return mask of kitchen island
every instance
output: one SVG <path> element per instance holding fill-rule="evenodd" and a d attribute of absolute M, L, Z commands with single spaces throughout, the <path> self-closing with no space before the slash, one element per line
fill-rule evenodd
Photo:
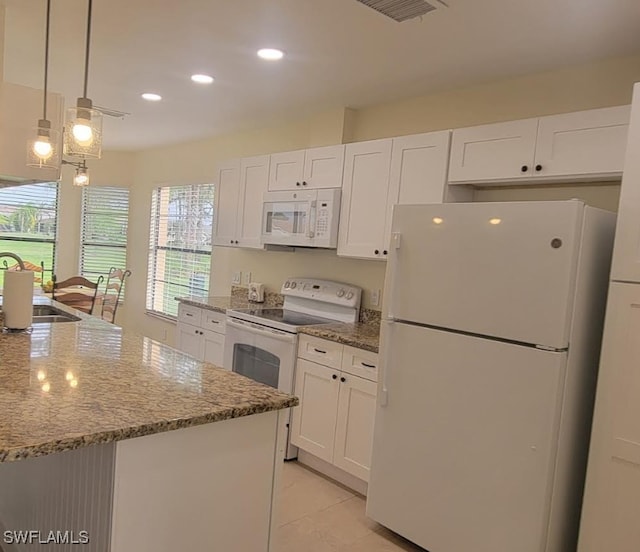
<path fill-rule="evenodd" d="M 294 397 L 206 363 L 202 363 L 160 343 L 72 310 L 81 321 L 35 325 L 31 333 L 0 333 L 0 528 L 5 552 L 47 549 L 36 542 L 50 538 L 50 531 L 60 531 L 65 539 L 90 542 L 53 548 L 59 550 L 130 552 L 192 550 L 229 552 L 268 551 L 274 515 L 273 505 L 283 452 L 278 420 L 281 411 L 298 403 Z M 12 531 L 33 531 L 30 544 L 15 544 Z"/>

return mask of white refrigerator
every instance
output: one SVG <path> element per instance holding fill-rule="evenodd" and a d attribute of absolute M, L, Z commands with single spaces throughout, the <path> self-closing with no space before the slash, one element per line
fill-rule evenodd
<path fill-rule="evenodd" d="M 575 551 L 615 220 L 614 214 L 573 201 L 440 204 L 395 206 L 393 215 L 391 248 L 385 283 L 385 303 L 381 342 L 381 368 L 366 515 L 431 552 L 565 552 Z"/>

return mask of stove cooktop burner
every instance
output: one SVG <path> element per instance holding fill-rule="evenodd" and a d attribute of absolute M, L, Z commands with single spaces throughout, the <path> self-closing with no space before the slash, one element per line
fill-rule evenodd
<path fill-rule="evenodd" d="M 258 308 L 237 309 L 233 309 L 230 313 L 236 312 L 250 315 L 263 320 L 266 325 L 268 321 L 294 326 L 302 326 L 320 324 L 327 324 L 336 322 L 335 320 L 327 319 L 298 312 L 279 308 Z"/>

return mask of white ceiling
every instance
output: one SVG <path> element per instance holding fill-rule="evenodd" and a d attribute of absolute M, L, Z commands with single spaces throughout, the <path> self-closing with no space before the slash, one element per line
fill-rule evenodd
<path fill-rule="evenodd" d="M 104 138 L 106 149 L 139 149 L 185 141 L 244 128 L 274 123 L 277 119 L 298 117 L 343 105 L 355 108 L 499 78 L 640 52 L 640 4 L 639 0 L 449 0 L 450 8 L 440 7 L 420 20 L 397 23 L 352 0 L 94 0 L 94 12 L 89 95 L 96 104 L 133 113 L 124 120 L 106 120 Z M 6 0 L 4 80 L 34 87 L 42 88 L 45 0 Z M 64 93 L 70 106 L 82 92 L 86 7 L 86 0 L 53 0 L 50 89 Z M 265 46 L 279 47 L 288 54 L 283 61 L 267 63 L 257 58 L 254 51 Z M 211 86 L 194 85 L 188 77 L 197 71 L 213 75 L 217 81 Z M 165 99 L 158 103 L 145 102 L 139 95 L 146 91 L 158 92 Z"/>

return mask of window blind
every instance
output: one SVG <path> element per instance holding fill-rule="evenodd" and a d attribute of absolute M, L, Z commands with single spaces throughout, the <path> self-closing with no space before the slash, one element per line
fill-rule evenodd
<path fill-rule="evenodd" d="M 209 285 L 209 277 L 214 205 L 214 186 L 209 184 L 198 185 L 159 187 L 154 190 L 152 200 L 146 306 L 148 311 L 172 317 L 177 317 L 177 296 L 206 295 Z"/>
<path fill-rule="evenodd" d="M 9 251 L 16 254 L 23 259 L 30 269 L 35 271 L 34 278 L 36 286 L 51 279 L 54 270 L 58 209 L 58 182 L 50 182 L 0 188 L 0 251 Z M 0 268 L 10 268 L 16 264 L 11 258 L 0 258 Z M 4 270 L 0 270 L 0 288 L 4 282 Z M 41 263 L 44 264 L 44 275 L 41 271 Z"/>
<path fill-rule="evenodd" d="M 103 275 L 106 279 L 111 267 L 125 270 L 127 261 L 126 256 L 129 202 L 129 189 L 120 187 L 104 187 L 87 187 L 83 189 L 82 204 L 80 267 L 80 274 L 92 281 L 96 281 L 99 275 Z"/>

